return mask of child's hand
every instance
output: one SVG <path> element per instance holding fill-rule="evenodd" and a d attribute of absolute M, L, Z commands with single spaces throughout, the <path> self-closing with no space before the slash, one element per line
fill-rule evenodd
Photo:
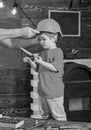
<path fill-rule="evenodd" d="M 31 58 L 30 57 L 25 57 L 23 59 L 23 61 L 29 63 L 29 64 L 36 72 L 37 66 L 34 60 L 35 60 L 35 57 L 34 60 L 31 60 Z M 37 59 L 37 58 L 36 59 Z"/>
<path fill-rule="evenodd" d="M 35 57 L 35 62 L 37 63 L 41 63 L 43 61 L 41 57 L 39 56 L 37 57 Z"/>
<path fill-rule="evenodd" d="M 29 57 L 25 57 L 24 56 L 23 61 L 29 63 L 31 59 Z"/>
<path fill-rule="evenodd" d="M 32 54 L 35 56 L 33 57 L 39 57 L 39 54 L 37 53 Z"/>

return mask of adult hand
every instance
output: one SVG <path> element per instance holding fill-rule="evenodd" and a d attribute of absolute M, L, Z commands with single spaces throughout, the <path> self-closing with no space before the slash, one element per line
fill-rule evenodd
<path fill-rule="evenodd" d="M 25 37 L 26 38 L 30 38 L 34 36 L 35 36 L 35 34 L 41 33 L 35 29 L 33 29 L 29 27 L 23 27 L 25 28 L 21 28 L 21 36 Z"/>

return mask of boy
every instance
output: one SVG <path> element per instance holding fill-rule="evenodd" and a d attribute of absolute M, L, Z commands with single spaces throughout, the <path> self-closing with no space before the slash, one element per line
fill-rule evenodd
<path fill-rule="evenodd" d="M 37 57 L 36 54 L 34 60 L 30 59 L 32 58 L 26 57 L 24 58 L 24 62 L 28 62 L 31 66 L 31 67 L 37 71 L 38 69 L 39 77 L 38 89 L 39 99 L 39 103 L 40 115 L 41 113 L 42 117 L 47 118 L 51 112 L 52 117 L 57 120 L 62 121 L 66 121 L 66 115 L 63 104 L 64 85 L 62 80 L 63 72 L 63 53 L 61 49 L 59 48 L 57 48 L 56 44 L 58 37 L 58 33 L 60 33 L 62 37 L 62 35 L 61 30 L 59 25 L 55 20 L 51 19 L 45 19 L 41 21 L 40 21 L 37 27 L 37 30 L 41 32 L 40 33 L 38 37 L 38 41 L 41 46 L 42 46 L 44 50 L 39 54 L 41 55 Z"/>

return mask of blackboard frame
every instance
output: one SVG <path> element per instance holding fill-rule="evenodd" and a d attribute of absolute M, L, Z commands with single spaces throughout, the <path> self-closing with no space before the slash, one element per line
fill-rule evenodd
<path fill-rule="evenodd" d="M 68 11 L 62 10 L 49 10 L 48 13 L 48 18 L 51 18 L 57 21 L 60 25 L 62 32 L 63 37 L 80 37 L 81 35 L 81 12 L 79 11 L 72 11 L 66 10 Z M 72 25 L 71 23 L 72 21 Z"/>

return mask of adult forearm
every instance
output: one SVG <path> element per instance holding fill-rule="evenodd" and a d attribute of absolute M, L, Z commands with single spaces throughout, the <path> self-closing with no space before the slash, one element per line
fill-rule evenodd
<path fill-rule="evenodd" d="M 36 30 L 29 27 L 23 27 L 23 28 L 9 29 L 0 28 L 0 40 L 7 39 L 15 37 L 20 37 L 21 36 L 25 38 L 29 38 L 33 37 L 36 33 L 38 33 L 40 32 Z"/>
<path fill-rule="evenodd" d="M 0 28 L 0 40 L 8 39 L 9 38 L 20 37 L 22 35 L 21 30 L 22 29 L 4 29 Z"/>
<path fill-rule="evenodd" d="M 15 46 L 13 44 L 11 39 L 4 39 L 6 40 L 2 40 L 0 43 L 0 45 L 10 48 L 15 48 Z"/>
<path fill-rule="evenodd" d="M 20 42 L 20 44 L 16 42 L 14 43 L 15 42 L 11 40 L 18 37 L 22 37 L 24 39 L 25 38 L 29 38 L 33 37 L 36 33 L 40 33 L 38 31 L 29 27 L 24 27 L 22 28 L 12 29 L 8 29 L 0 28 L 0 45 L 3 45 L 10 48 L 18 48 L 22 46 L 25 47 L 33 45 L 33 43 L 29 42 L 26 44 L 26 42 Z M 35 43 L 36 45 L 36 42 Z"/>

